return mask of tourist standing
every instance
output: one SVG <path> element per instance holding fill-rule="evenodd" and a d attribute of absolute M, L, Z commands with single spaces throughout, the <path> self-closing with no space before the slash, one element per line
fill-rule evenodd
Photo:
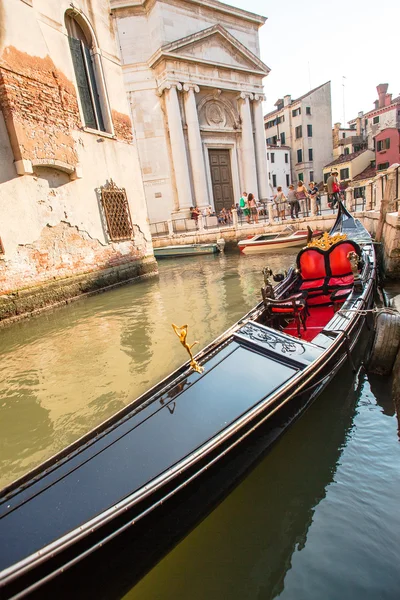
<path fill-rule="evenodd" d="M 250 223 L 250 210 L 248 204 L 248 197 L 247 192 L 243 192 L 241 199 L 240 197 L 239 205 L 246 219 L 247 223 Z"/>
<path fill-rule="evenodd" d="M 195 221 L 196 228 L 198 228 L 198 219 L 201 214 L 200 210 L 196 207 L 191 207 L 190 210 L 190 215 L 191 219 Z"/>
<path fill-rule="evenodd" d="M 339 201 L 339 196 L 340 188 L 338 180 L 338 171 L 335 169 L 333 169 L 330 176 L 328 178 L 326 184 L 327 186 L 328 200 L 332 209 L 334 209 L 336 205 Z"/>
<path fill-rule="evenodd" d="M 277 206 L 278 219 L 281 218 L 282 220 L 286 220 L 285 212 L 286 206 L 286 201 L 287 199 L 282 190 L 282 186 L 278 186 L 277 189 L 277 193 L 274 197 L 274 200 Z"/>
<path fill-rule="evenodd" d="M 296 193 L 296 197 L 300 205 L 303 217 L 306 216 L 306 210 L 308 214 L 308 191 L 303 181 L 299 180 L 297 186 Z"/>
<path fill-rule="evenodd" d="M 321 214 L 321 207 L 319 193 L 318 188 L 315 182 L 310 182 L 309 185 L 309 194 L 311 203 L 312 211 L 315 215 Z"/>
<path fill-rule="evenodd" d="M 254 195 L 251 193 L 249 193 L 248 198 L 248 204 L 251 214 L 252 217 L 255 223 L 258 224 L 258 213 L 257 204 Z"/>
<path fill-rule="evenodd" d="M 299 202 L 297 199 L 296 193 L 293 185 L 289 185 L 288 198 L 288 202 L 290 207 L 291 215 L 291 219 L 298 218 L 300 206 Z"/>

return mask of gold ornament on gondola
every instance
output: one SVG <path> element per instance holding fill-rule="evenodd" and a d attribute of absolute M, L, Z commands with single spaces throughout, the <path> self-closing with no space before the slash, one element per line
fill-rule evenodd
<path fill-rule="evenodd" d="M 204 368 L 198 364 L 198 363 L 194 358 L 191 350 L 195 345 L 199 343 L 198 341 L 193 342 L 190 347 L 186 340 L 187 336 L 188 325 L 187 324 L 183 326 L 179 327 L 172 323 L 172 327 L 178 337 L 180 342 L 184 347 L 187 351 L 190 357 L 190 365 L 195 372 L 202 373 L 204 370 Z"/>
<path fill-rule="evenodd" d="M 323 250 L 327 250 L 334 245 L 339 242 L 347 239 L 347 234 L 336 234 L 330 237 L 329 233 L 325 232 L 320 238 L 310 241 L 307 245 L 307 247 L 315 247 L 319 248 Z"/>

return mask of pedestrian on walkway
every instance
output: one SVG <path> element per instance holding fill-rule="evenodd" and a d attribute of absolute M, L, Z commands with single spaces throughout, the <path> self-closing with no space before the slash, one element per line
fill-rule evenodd
<path fill-rule="evenodd" d="M 312 211 L 315 215 L 321 214 L 321 202 L 320 200 L 318 188 L 315 182 L 311 181 L 309 184 L 309 191 L 308 189 L 309 194 Z"/>
<path fill-rule="evenodd" d="M 246 219 L 247 223 L 250 223 L 250 209 L 248 205 L 248 197 L 247 192 L 243 192 L 242 197 L 241 197 L 239 202 L 239 206 L 243 212 L 244 215 Z"/>
<path fill-rule="evenodd" d="M 281 218 L 282 220 L 286 220 L 285 211 L 286 213 L 286 201 L 287 199 L 282 190 L 282 186 L 278 186 L 277 189 L 277 193 L 274 197 L 274 201 L 275 201 L 277 209 L 278 219 Z"/>
<path fill-rule="evenodd" d="M 252 193 L 249 193 L 248 198 L 248 204 L 251 214 L 252 219 L 253 219 L 255 224 L 258 224 L 258 212 L 256 199 Z"/>
<path fill-rule="evenodd" d="M 339 196 L 340 188 L 338 180 L 338 171 L 335 169 L 333 169 L 330 176 L 328 178 L 326 183 L 327 187 L 328 199 L 330 206 L 333 210 L 339 202 Z"/>
<path fill-rule="evenodd" d="M 201 213 L 200 210 L 196 207 L 191 207 L 190 210 L 190 218 L 195 221 L 196 228 L 198 228 L 198 221 L 200 215 L 201 217 Z"/>
<path fill-rule="evenodd" d="M 297 186 L 296 193 L 296 197 L 301 207 L 302 216 L 304 217 L 308 215 L 309 205 L 308 207 L 309 198 L 308 191 L 302 180 L 299 180 Z"/>
<path fill-rule="evenodd" d="M 291 219 L 298 218 L 300 206 L 299 202 L 297 199 L 296 193 L 293 185 L 290 185 L 289 188 L 288 195 L 287 199 L 290 207 L 291 215 Z"/>

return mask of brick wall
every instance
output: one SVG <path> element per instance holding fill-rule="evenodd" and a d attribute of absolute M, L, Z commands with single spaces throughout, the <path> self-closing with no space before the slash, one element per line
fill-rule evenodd
<path fill-rule="evenodd" d="M 32 244 L 20 245 L 10 260 L 4 257 L 0 260 L 0 294 L 6 294 L 18 289 L 40 284 L 46 281 L 114 267 L 138 261 L 144 257 L 145 247 L 138 244 L 139 240 L 114 243 L 103 245 L 97 240 L 93 239 L 86 233 L 80 231 L 64 221 L 53 227 L 47 226 L 42 230 L 40 238 Z"/>
<path fill-rule="evenodd" d="M 131 120 L 129 116 L 116 111 L 112 109 L 112 118 L 114 126 L 115 134 L 118 139 L 129 143 L 133 141 L 132 129 L 132 125 Z"/>
<path fill-rule="evenodd" d="M 9 45 L 3 52 L 0 62 L 0 106 L 6 122 L 15 160 L 54 159 L 73 165 L 77 164 L 77 156 L 70 130 L 81 126 L 75 86 L 56 67 L 50 57 L 40 58 L 22 52 Z"/>

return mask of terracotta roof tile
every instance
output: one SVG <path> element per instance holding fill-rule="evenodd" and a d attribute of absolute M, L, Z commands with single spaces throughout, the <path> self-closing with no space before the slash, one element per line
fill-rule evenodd
<path fill-rule="evenodd" d="M 356 182 L 361 180 L 373 178 L 376 174 L 377 170 L 375 166 L 369 165 L 366 169 L 353 178 L 352 182 Z"/>

